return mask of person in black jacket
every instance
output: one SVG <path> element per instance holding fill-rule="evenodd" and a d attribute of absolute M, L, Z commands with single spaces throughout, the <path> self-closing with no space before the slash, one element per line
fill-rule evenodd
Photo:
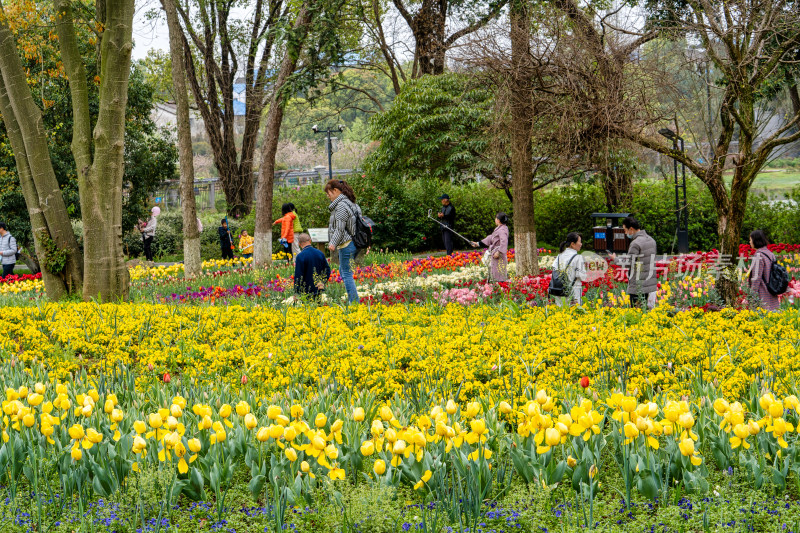
<path fill-rule="evenodd" d="M 449 228 L 455 228 L 455 223 L 456 211 L 450 200 L 449 194 L 444 194 L 439 197 L 442 203 L 442 207 L 438 214 L 439 217 L 442 224 Z M 442 231 L 442 237 L 447 255 L 453 255 L 453 234 L 451 230 L 443 228 Z"/>
<path fill-rule="evenodd" d="M 306 233 L 301 233 L 298 237 L 298 242 L 301 250 L 295 259 L 295 263 L 294 284 L 295 292 L 299 295 L 307 294 L 314 298 L 318 298 L 321 292 L 324 288 L 331 274 L 331 269 L 327 260 L 322 252 L 311 246 L 311 237 Z"/>
<path fill-rule="evenodd" d="M 232 237 L 228 228 L 227 220 L 222 218 L 221 225 L 218 229 L 219 236 L 222 255 L 222 259 L 233 259 L 234 257 L 233 252 Z"/>

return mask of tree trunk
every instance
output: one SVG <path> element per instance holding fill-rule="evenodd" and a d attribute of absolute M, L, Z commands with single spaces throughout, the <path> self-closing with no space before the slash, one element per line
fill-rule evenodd
<path fill-rule="evenodd" d="M 54 273 L 44 270 L 43 275 L 46 293 L 50 299 L 57 300 L 67 293 L 81 291 L 83 277 L 81 256 L 71 225 L 65 204 L 53 168 L 40 110 L 33 101 L 24 70 L 20 62 L 15 41 L 4 19 L 0 24 L 0 107 L 14 154 L 21 186 L 31 220 L 35 251 L 44 264 L 44 249 L 41 241 L 44 234 L 48 235 L 59 249 L 67 252 L 66 263 L 62 272 Z"/>
<path fill-rule="evenodd" d="M 175 94 L 180 169 L 181 199 L 184 239 L 184 276 L 190 279 L 199 276 L 202 270 L 200 235 L 197 223 L 197 214 L 194 187 L 193 153 L 190 126 L 188 94 L 187 90 L 179 21 L 173 0 L 161 0 L 165 11 L 169 33 L 170 54 L 172 62 L 172 77 Z"/>
<path fill-rule="evenodd" d="M 305 2 L 299 12 L 293 28 L 294 37 L 287 40 L 287 47 L 273 91 L 273 97 L 269 108 L 264 141 L 262 147 L 261 166 L 257 193 L 253 264 L 254 268 L 271 264 L 272 253 L 272 211 L 275 159 L 284 111 L 286 82 L 297 67 L 298 60 L 311 22 L 311 11 Z"/>
<path fill-rule="evenodd" d="M 181 21 L 179 25 L 186 77 L 203 121 L 225 196 L 228 216 L 237 218 L 249 214 L 253 207 L 254 191 L 254 157 L 263 111 L 267 101 L 274 44 L 289 11 L 283 0 L 256 0 L 253 9 L 253 18 L 246 25 L 230 22 L 231 13 L 237 9 L 232 2 L 201 2 L 191 7 L 184 2 L 174 4 Z M 242 117 L 235 114 L 233 87 L 244 72 L 245 98 L 244 132 L 236 132 Z M 245 59 L 245 66 L 240 68 L 240 59 Z M 237 149 L 238 138 L 242 143 Z"/>
<path fill-rule="evenodd" d="M 4 84 L 0 77 L 0 112 L 9 137 L 17 166 L 17 171 L 31 222 L 31 230 L 33 235 L 35 252 L 38 257 L 43 258 L 45 254 L 41 241 L 42 232 L 49 234 L 46 221 L 41 210 L 25 152 L 24 143 L 16 120 L 13 113 Z M 52 300 L 57 300 L 67 292 L 63 277 L 44 270 L 42 274 L 46 293 Z"/>
<path fill-rule="evenodd" d="M 446 15 L 443 11 L 447 9 L 447 3 L 434 0 L 425 0 L 415 18 L 414 35 L 419 66 L 418 75 L 440 75 L 444 73 L 445 61 L 445 50 L 444 41 L 445 37 Z"/>
<path fill-rule="evenodd" d="M 57 27 L 62 58 L 70 82 L 73 110 L 73 138 L 72 149 L 77 168 L 84 232 L 84 260 L 85 282 L 83 288 L 83 298 L 87 300 L 95 298 L 107 301 L 128 298 L 129 276 L 123 253 L 122 240 L 122 188 L 123 182 L 125 117 L 132 45 L 132 26 L 135 0 L 118 0 L 105 5 L 106 22 L 101 39 L 101 52 L 99 110 L 96 124 L 92 134 L 89 111 L 86 71 L 78 48 L 71 7 L 69 0 L 57 0 Z M 95 147 L 92 153 L 92 139 Z"/>
<path fill-rule="evenodd" d="M 720 253 L 730 255 L 732 266 L 736 266 L 743 222 L 743 215 L 745 211 L 745 203 L 737 194 L 737 199 L 731 199 L 730 208 L 724 213 L 719 213 L 719 227 Z M 721 297 L 730 305 L 735 303 L 739 294 L 740 284 L 734 275 L 721 275 L 717 280 L 716 287 Z M 732 268 L 729 274 L 733 274 Z"/>
<path fill-rule="evenodd" d="M 514 0 L 511 7 L 510 20 L 511 25 L 510 34 L 512 53 L 512 61 L 510 77 L 511 115 L 511 153 L 512 163 L 514 240 L 516 269 L 516 276 L 538 275 L 539 271 L 534 212 L 533 183 L 533 161 L 531 139 L 534 119 L 532 73 L 530 66 L 529 14 L 527 0 Z"/>
<path fill-rule="evenodd" d="M 602 183 L 608 211 L 627 209 L 631 207 L 633 196 L 633 183 L 631 175 L 626 171 L 619 172 L 612 169 L 605 169 L 602 174 Z"/>
<path fill-rule="evenodd" d="M 222 179 L 223 171 L 218 168 L 220 171 L 220 181 L 226 199 L 227 207 L 227 213 L 230 217 L 237 218 L 243 217 L 250 213 L 253 205 L 254 195 L 254 181 L 252 163 L 248 168 L 244 165 L 238 167 L 234 161 L 233 165 L 225 170 L 226 179 Z"/>

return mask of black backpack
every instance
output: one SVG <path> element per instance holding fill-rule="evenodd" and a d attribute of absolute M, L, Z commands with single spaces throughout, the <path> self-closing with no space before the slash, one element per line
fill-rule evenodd
<path fill-rule="evenodd" d="M 785 268 L 776 261 L 772 261 L 770 266 L 769 277 L 765 285 L 769 293 L 774 296 L 778 296 L 786 292 L 788 288 L 790 278 Z M 768 257 L 765 254 L 764 257 Z"/>
<path fill-rule="evenodd" d="M 552 296 L 563 297 L 568 295 L 568 290 L 564 286 L 571 285 L 568 278 L 568 269 L 572 261 L 579 254 L 575 254 L 569 260 L 565 269 L 563 270 L 553 268 L 550 284 L 548 288 L 548 294 Z M 556 261 L 558 261 L 557 257 Z"/>
<path fill-rule="evenodd" d="M 370 218 L 359 215 L 352 209 L 353 216 L 355 217 L 355 233 L 353 234 L 346 230 L 350 236 L 353 243 L 358 250 L 366 249 L 371 247 L 374 223 Z"/>

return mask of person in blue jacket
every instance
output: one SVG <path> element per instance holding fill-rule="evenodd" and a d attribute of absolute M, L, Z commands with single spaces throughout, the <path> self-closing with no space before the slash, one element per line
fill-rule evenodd
<path fill-rule="evenodd" d="M 299 245 L 301 250 L 295 259 L 294 289 L 297 294 L 301 296 L 305 294 L 317 299 L 328 281 L 331 274 L 331 268 L 323 252 L 311 246 L 311 237 L 306 233 L 301 233 L 298 237 Z"/>

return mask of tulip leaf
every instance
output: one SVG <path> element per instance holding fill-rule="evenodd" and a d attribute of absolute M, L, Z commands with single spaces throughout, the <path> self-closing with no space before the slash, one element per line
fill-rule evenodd
<path fill-rule="evenodd" d="M 584 463 L 579 463 L 575 468 L 573 472 L 572 481 L 572 487 L 576 492 L 580 492 L 580 483 L 588 481 L 588 469 Z"/>
<path fill-rule="evenodd" d="M 553 472 L 548 481 L 548 484 L 551 485 L 562 481 L 566 470 L 567 465 L 565 461 L 561 460 L 556 466 Z"/>
<path fill-rule="evenodd" d="M 776 485 L 776 488 L 782 491 L 786 489 L 786 479 L 783 473 L 779 470 L 773 467 L 769 467 L 772 472 L 773 483 Z"/>
<path fill-rule="evenodd" d="M 210 471 L 209 475 L 209 479 L 210 485 L 215 491 L 219 489 L 220 483 L 220 479 L 219 468 L 217 464 L 218 463 L 214 463 Z"/>
<path fill-rule="evenodd" d="M 105 479 L 100 475 L 95 475 L 92 480 L 92 485 L 95 492 L 100 496 L 105 497 L 109 497 L 112 493 L 111 487 L 107 481 L 107 474 Z"/>
<path fill-rule="evenodd" d="M 712 449 L 712 454 L 719 468 L 725 471 L 730 465 L 728 458 L 722 449 L 718 446 L 714 446 Z"/>
<path fill-rule="evenodd" d="M 647 473 L 650 475 L 645 475 L 640 478 L 639 490 L 644 496 L 654 502 L 657 498 L 659 493 L 658 488 L 654 475 Z"/>
<path fill-rule="evenodd" d="M 191 499 L 195 501 L 200 501 L 205 499 L 205 495 L 203 489 L 204 479 L 200 471 L 196 467 L 192 467 L 189 473 L 188 481 L 182 491 Z"/>
<path fill-rule="evenodd" d="M 258 475 L 254 477 L 249 481 L 248 488 L 253 497 L 257 499 L 262 492 L 263 492 L 266 480 L 266 477 L 262 475 Z"/>

